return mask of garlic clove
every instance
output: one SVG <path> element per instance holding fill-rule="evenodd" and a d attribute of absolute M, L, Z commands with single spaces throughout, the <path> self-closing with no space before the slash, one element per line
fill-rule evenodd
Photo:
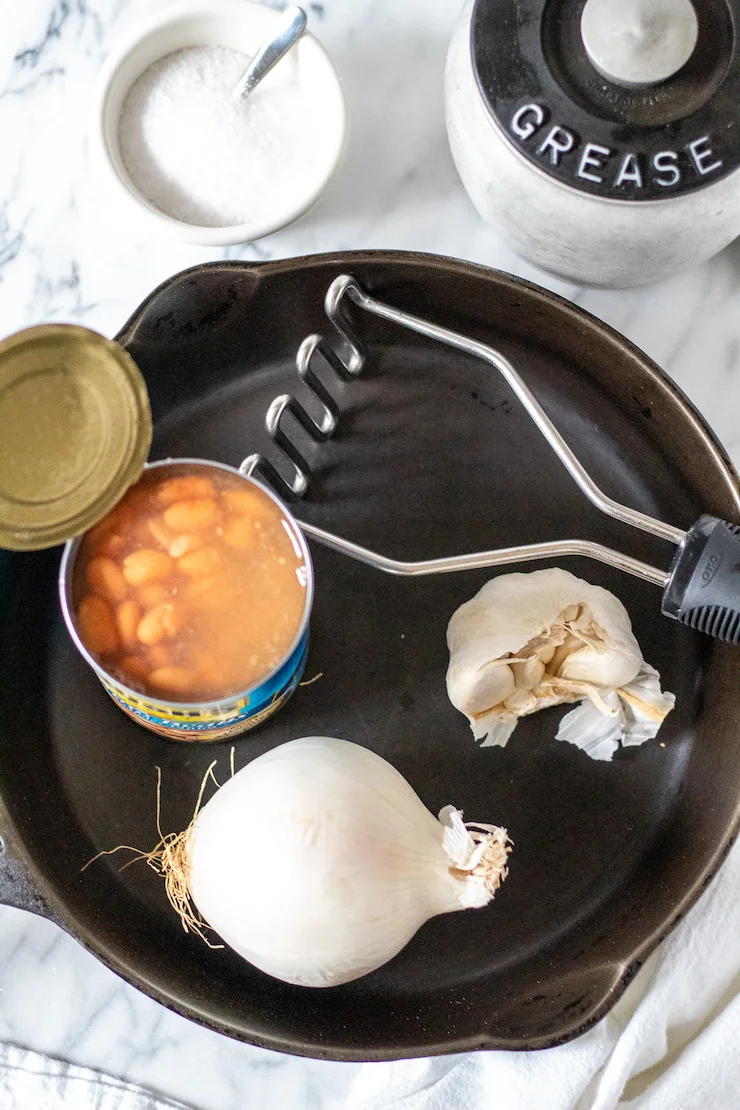
<path fill-rule="evenodd" d="M 581 652 L 582 656 L 589 655 L 588 649 L 583 642 L 571 634 L 566 634 L 562 642 L 554 648 L 551 660 L 548 669 L 549 673 L 556 675 L 560 675 L 564 666 L 571 656 L 576 652 Z"/>
<path fill-rule="evenodd" d="M 607 647 L 600 651 L 586 648 L 570 655 L 563 663 L 560 672 L 563 678 L 584 681 L 608 689 L 614 689 L 629 683 L 638 675 L 642 661 L 641 651 L 624 642 L 616 647 Z"/>
<path fill-rule="evenodd" d="M 518 717 L 534 712 L 539 708 L 539 700 L 536 695 L 530 690 L 517 688 L 505 700 L 502 707 Z"/>
<path fill-rule="evenodd" d="M 492 661 L 478 668 L 464 667 L 452 668 L 448 671 L 447 680 L 448 696 L 453 704 L 471 717 L 479 715 L 504 702 L 514 691 L 516 687 L 515 677 L 510 667 L 501 661 Z"/>
<path fill-rule="evenodd" d="M 532 658 L 519 662 L 512 662 L 509 667 L 513 673 L 515 683 L 517 687 L 529 690 L 534 689 L 538 687 L 545 673 L 545 664 L 539 656 L 533 656 Z"/>

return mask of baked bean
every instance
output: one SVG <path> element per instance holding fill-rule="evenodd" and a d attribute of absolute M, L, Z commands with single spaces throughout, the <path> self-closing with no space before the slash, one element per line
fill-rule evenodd
<path fill-rule="evenodd" d="M 168 596 L 167 585 L 159 582 L 137 588 L 137 597 L 143 609 L 151 609 L 165 601 Z"/>
<path fill-rule="evenodd" d="M 120 650 L 119 638 L 113 614 L 107 602 L 96 595 L 85 596 L 80 603 L 78 611 L 78 620 L 81 638 L 88 650 L 95 654 L 106 655 L 112 655 Z"/>
<path fill-rule="evenodd" d="M 276 515 L 276 510 L 273 502 L 265 496 L 255 490 L 241 489 L 228 489 L 222 492 L 221 497 L 228 509 L 232 512 L 247 516 L 254 520 L 268 519 Z"/>
<path fill-rule="evenodd" d="M 140 620 L 136 632 L 139 641 L 146 645 L 155 645 L 166 639 L 171 639 L 179 630 L 181 626 L 181 620 L 176 606 L 172 603 L 164 603 L 151 610 Z"/>
<path fill-rule="evenodd" d="M 123 533 L 132 527 L 135 523 L 136 519 L 135 508 L 136 500 L 128 493 L 101 522 L 101 524 L 107 525 L 109 532 L 114 532 Z"/>
<path fill-rule="evenodd" d="M 148 682 L 155 692 L 171 697 L 184 698 L 189 696 L 195 685 L 196 677 L 191 669 L 178 666 L 167 666 L 156 669 L 149 674 Z"/>
<path fill-rule="evenodd" d="M 197 673 L 198 677 L 207 689 L 217 690 L 224 680 L 224 668 L 218 664 L 214 656 L 200 651 L 193 652 L 193 665 Z"/>
<path fill-rule="evenodd" d="M 223 540 L 228 546 L 239 549 L 244 550 L 254 546 L 256 542 L 255 528 L 252 520 L 245 516 L 233 517 L 227 524 L 223 533 Z"/>
<path fill-rule="evenodd" d="M 85 534 L 82 547 L 90 552 L 97 551 L 102 544 L 115 529 L 114 523 L 107 515 Z"/>
<path fill-rule="evenodd" d="M 191 534 L 186 534 L 177 537 L 171 544 L 168 550 L 169 555 L 173 558 L 177 559 L 191 551 L 203 546 L 204 541 L 202 536 Z"/>
<path fill-rule="evenodd" d="M 137 628 L 141 617 L 141 608 L 137 601 L 129 598 L 118 605 L 116 611 L 116 622 L 119 634 L 124 650 L 132 652 L 138 648 Z"/>
<path fill-rule="evenodd" d="M 107 601 L 116 602 L 122 601 L 128 593 L 127 585 L 120 568 L 114 560 L 106 556 L 101 555 L 91 559 L 87 566 L 87 581 L 93 592 Z"/>
<path fill-rule="evenodd" d="M 183 500 L 215 497 L 215 489 L 213 483 L 209 478 L 197 475 L 188 475 L 167 479 L 156 487 L 155 499 L 162 505 L 168 505 L 178 501 Z"/>
<path fill-rule="evenodd" d="M 123 681 L 142 685 L 146 684 L 151 669 L 146 660 L 139 656 L 131 655 L 123 658 L 117 668 L 121 675 Z"/>
<path fill-rule="evenodd" d="M 85 534 L 84 543 L 91 551 L 101 546 L 109 536 L 120 531 L 123 526 L 131 523 L 131 515 L 124 506 L 122 501 Z"/>
<path fill-rule="evenodd" d="M 125 550 L 126 546 L 124 539 L 119 533 L 112 533 L 98 545 L 97 551 L 101 555 L 107 556 L 115 560 L 119 560 Z"/>
<path fill-rule="evenodd" d="M 140 586 L 165 579 L 170 575 L 173 565 L 169 555 L 164 552 L 151 549 L 143 549 L 132 553 L 125 558 L 123 564 L 123 573 L 126 580 L 130 585 Z"/>
<path fill-rule="evenodd" d="M 167 552 L 175 537 L 160 518 L 152 518 L 147 521 L 147 525 L 150 533 L 166 552 Z"/>
<path fill-rule="evenodd" d="M 217 549 L 211 546 L 202 548 L 188 553 L 177 560 L 177 567 L 190 577 L 199 578 L 213 575 L 221 567 L 221 557 Z"/>
<path fill-rule="evenodd" d="M 186 591 L 186 595 L 188 599 L 193 600 L 213 598 L 218 584 L 218 579 L 214 576 L 201 578 L 194 578 L 189 584 Z"/>
<path fill-rule="evenodd" d="M 146 653 L 152 669 L 171 666 L 172 665 L 173 657 L 170 647 L 163 643 L 149 646 Z"/>
<path fill-rule="evenodd" d="M 168 507 L 164 514 L 164 521 L 167 527 L 176 533 L 183 532 L 196 532 L 209 530 L 216 524 L 218 516 L 218 507 L 215 500 L 211 498 L 178 501 Z"/>

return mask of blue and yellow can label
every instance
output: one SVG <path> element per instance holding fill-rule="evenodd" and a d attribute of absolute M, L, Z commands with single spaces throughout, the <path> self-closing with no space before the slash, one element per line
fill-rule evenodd
<path fill-rule="evenodd" d="M 98 676 L 108 693 L 119 706 L 132 717 L 153 731 L 176 740 L 209 741 L 221 740 L 256 727 L 283 705 L 295 690 L 304 672 L 308 649 L 308 630 L 306 630 L 285 663 L 265 681 L 251 690 L 232 698 L 199 706 L 162 702 L 148 696 L 137 694 L 120 686 L 98 669 Z"/>

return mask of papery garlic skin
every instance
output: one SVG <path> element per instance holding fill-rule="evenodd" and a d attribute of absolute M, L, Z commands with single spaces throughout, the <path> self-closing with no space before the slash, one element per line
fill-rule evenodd
<path fill-rule="evenodd" d="M 452 704 L 467 716 L 476 739 L 483 739 L 483 746 L 505 745 L 520 717 L 551 706 L 589 700 L 563 720 L 557 737 L 579 745 L 594 758 L 611 759 L 620 739 L 626 744 L 640 743 L 654 735 L 676 699 L 661 692 L 656 671 L 645 664 L 626 609 L 614 595 L 557 567 L 528 573 L 514 573 L 495 577 L 452 615 L 447 632 L 450 660 L 446 687 Z M 631 720 L 637 714 L 639 727 Z"/>
<path fill-rule="evenodd" d="M 283 744 L 248 764 L 213 796 L 194 821 L 188 846 L 190 894 L 201 915 L 231 948 L 262 970 L 284 981 L 305 986 L 334 986 L 370 972 L 396 955 L 427 919 L 438 914 L 487 903 L 506 872 L 507 839 L 505 830 L 483 825 L 468 832 L 457 811 L 447 807 L 438 821 L 425 807 L 405 779 L 385 760 L 360 746 L 335 738 L 309 737 Z"/>
<path fill-rule="evenodd" d="M 675 695 L 661 691 L 658 671 L 643 662 L 640 672 L 632 682 L 605 696 L 604 700 L 614 713 L 609 721 L 592 701 L 585 701 L 563 718 L 555 738 L 576 744 L 594 759 L 610 760 L 621 742 L 623 746 L 635 746 L 655 737 L 663 720 L 675 705 Z"/>

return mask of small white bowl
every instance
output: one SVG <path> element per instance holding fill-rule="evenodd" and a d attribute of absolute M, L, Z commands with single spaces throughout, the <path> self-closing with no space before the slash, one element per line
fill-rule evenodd
<path fill-rule="evenodd" d="M 219 45 L 242 51 L 250 57 L 258 43 L 269 37 L 283 13 L 250 0 L 203 0 L 199 3 L 176 5 L 142 24 L 111 52 L 100 71 L 94 90 L 94 110 L 91 140 L 94 155 L 120 199 L 162 233 L 185 242 L 207 246 L 223 246 L 253 241 L 283 228 L 302 216 L 322 195 L 340 164 L 347 141 L 347 108 L 340 79 L 324 49 L 311 34 L 305 33 L 294 48 L 321 85 L 321 94 L 325 101 L 326 170 L 318 186 L 314 183 L 310 192 L 300 192 L 298 180 L 294 205 L 268 223 L 255 221 L 229 226 L 202 226 L 185 222 L 167 215 L 147 200 L 127 173 L 119 150 L 118 123 L 126 95 L 145 70 L 162 58 L 182 48 Z"/>

